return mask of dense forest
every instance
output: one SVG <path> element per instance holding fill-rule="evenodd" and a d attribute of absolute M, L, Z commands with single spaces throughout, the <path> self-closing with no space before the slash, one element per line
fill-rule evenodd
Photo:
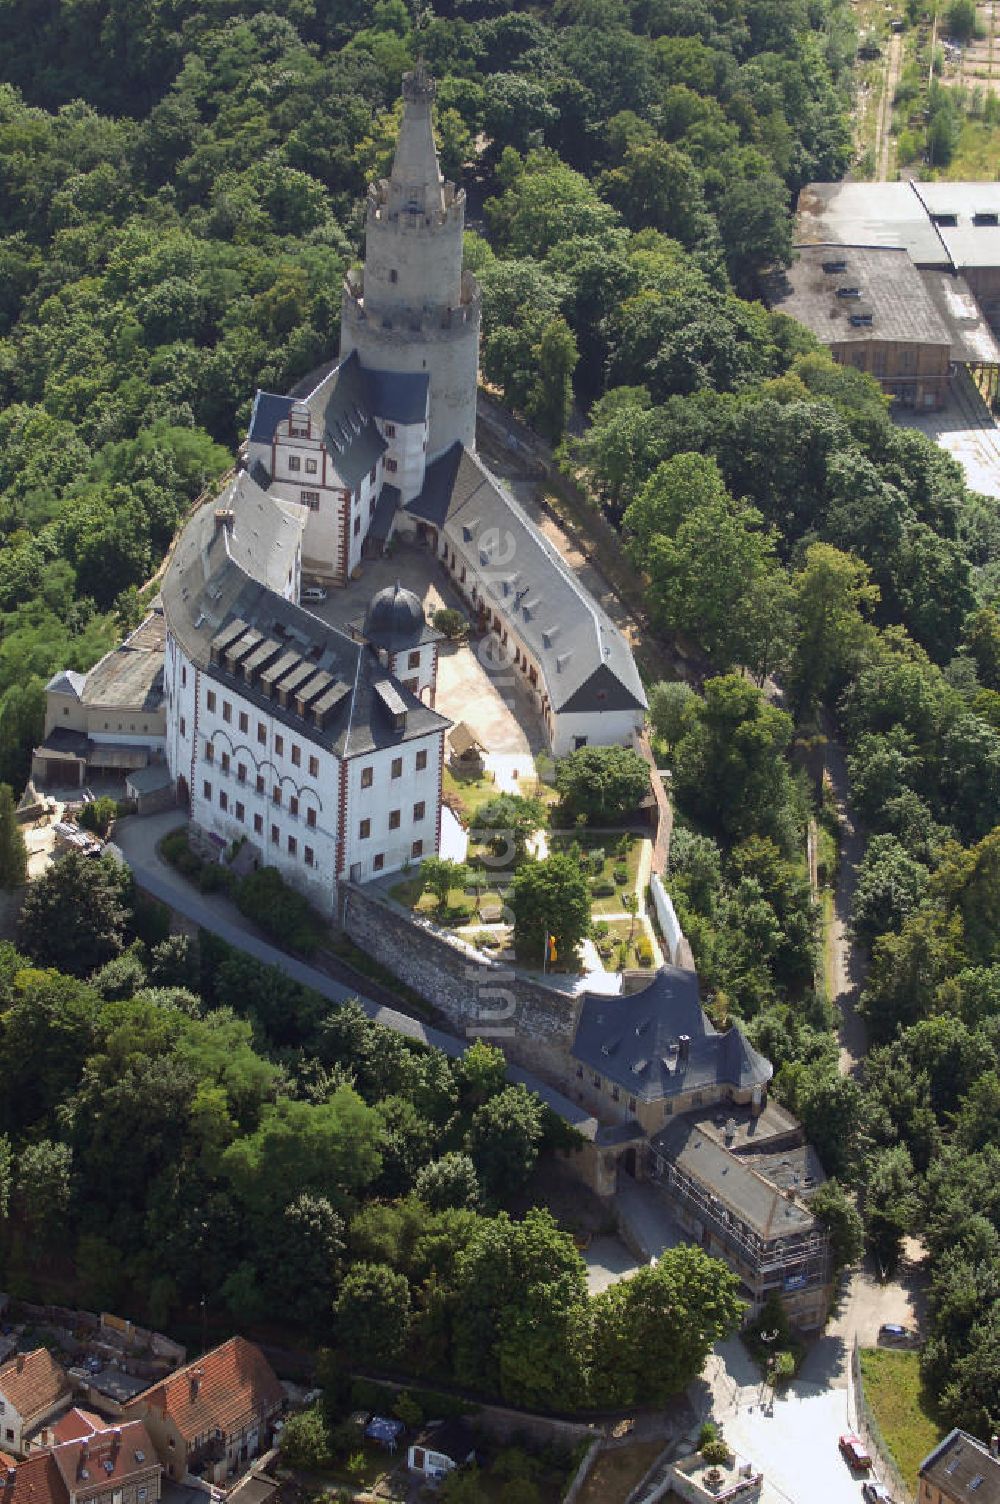
<path fill-rule="evenodd" d="M 402 71 L 422 54 L 438 79 L 437 122 L 443 165 L 469 192 L 468 260 L 484 285 L 483 375 L 558 444 L 563 461 L 619 530 L 644 583 L 653 630 L 682 638 L 706 667 L 698 689 L 656 687 L 653 724 L 671 760 L 679 819 L 671 881 L 715 1016 L 741 1017 L 777 1066 L 776 1090 L 802 1117 L 831 1170 L 857 1190 L 872 1248 L 890 1265 L 906 1231 L 921 1230 L 932 1253 L 931 1332 L 923 1362 L 948 1416 L 988 1435 L 1000 1390 L 1000 942 L 995 894 L 1000 808 L 1000 534 L 992 507 L 966 492 L 956 465 L 915 432 L 895 427 L 873 382 L 833 364 L 805 331 L 759 302 L 768 268 L 789 259 L 794 193 L 845 171 L 854 34 L 847 0 L 571 0 L 518 8 L 503 0 L 343 0 L 0 0 L 0 779 L 23 780 L 48 674 L 59 665 L 85 667 L 137 613 L 137 596 L 190 499 L 229 462 L 257 384 L 281 391 L 337 348 L 341 273 L 360 252 L 364 184 L 389 161 Z M 166 1127 L 128 1137 L 106 1104 L 108 1139 L 87 1139 L 133 1035 L 197 1085 L 197 1142 L 180 1159 L 199 1181 L 197 1225 L 233 1229 L 214 1280 L 235 1314 L 267 1296 L 268 1265 L 249 1256 L 248 1166 L 282 1139 L 281 1116 L 329 1106 L 404 1122 L 419 1092 L 409 1055 L 377 1070 L 336 1037 L 336 1021 L 309 1042 L 309 1068 L 257 1056 L 242 1023 L 217 1009 L 258 1007 L 218 982 L 232 958 L 199 976 L 201 1005 L 164 995 L 148 954 L 135 999 L 9 966 L 0 1058 L 34 1105 L 6 1125 L 15 1152 L 55 1155 L 80 1213 L 77 1265 L 99 1277 L 121 1260 L 141 1284 L 142 1229 L 166 1215 L 152 1194 L 176 1156 Z M 861 1080 L 839 1076 L 830 1006 L 814 985 L 816 920 L 801 853 L 813 793 L 791 755 L 833 725 L 848 748 L 856 809 L 871 834 L 853 921 L 874 960 L 863 1002 L 874 1047 Z M 408 1177 L 473 1133 L 479 1102 L 448 1066 L 443 1103 L 419 1109 L 427 1163 L 405 1165 L 382 1147 L 353 1255 L 382 1270 L 390 1244 L 405 1261 L 378 1275 L 423 1290 L 433 1270 L 424 1235 L 385 1230 Z M 121 1204 L 122 1229 L 89 1231 L 98 1181 L 139 1149 L 151 1157 L 134 1171 L 150 1202 Z M 250 1073 L 235 1095 L 219 1074 L 189 1074 L 219 1028 Z M 271 1242 L 300 1215 L 342 1240 L 344 1208 L 309 1209 L 293 1198 L 266 1210 Z M 578 1270 L 562 1249 L 551 1268 L 568 1324 L 579 1312 Z M 163 1304 L 195 1294 L 172 1264 Z M 488 1326 L 480 1360 L 506 1390 Z M 563 436 L 572 398 L 585 418 L 581 434 Z M 151 1054 L 143 1045 L 128 1078 L 140 1084 Z"/>

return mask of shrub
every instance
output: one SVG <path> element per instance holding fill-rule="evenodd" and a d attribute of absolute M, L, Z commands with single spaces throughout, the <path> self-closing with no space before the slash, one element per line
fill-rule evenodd
<path fill-rule="evenodd" d="M 118 806 L 115 799 L 105 795 L 84 804 L 79 815 L 79 825 L 91 831 L 103 840 L 107 839 L 112 825 L 118 813 Z"/>
<path fill-rule="evenodd" d="M 468 623 L 462 612 L 453 608 L 442 608 L 435 612 L 432 621 L 433 627 L 450 640 L 457 641 L 468 634 Z"/>
<path fill-rule="evenodd" d="M 616 885 L 620 887 L 627 886 L 629 881 L 628 867 L 624 864 L 615 865 L 613 872 L 613 878 Z"/>
<path fill-rule="evenodd" d="M 597 848 L 588 853 L 587 860 L 592 872 L 596 877 L 602 874 L 606 856 L 603 848 Z"/>
<path fill-rule="evenodd" d="M 590 885 L 591 894 L 596 898 L 606 897 L 610 897 L 614 895 L 616 891 L 614 882 L 609 878 L 600 877 L 591 880 Z"/>
<path fill-rule="evenodd" d="M 238 908 L 265 932 L 285 947 L 306 955 L 311 955 L 322 941 L 322 922 L 305 898 L 285 883 L 277 869 L 266 866 L 248 875 L 237 885 L 235 895 Z"/>
<path fill-rule="evenodd" d="M 646 935 L 642 935 L 635 941 L 635 950 L 640 966 L 647 967 L 652 965 L 653 955 L 651 943 Z"/>
<path fill-rule="evenodd" d="M 717 1437 L 706 1442 L 701 1449 L 702 1456 L 707 1463 L 720 1466 L 728 1463 L 730 1456 L 730 1451 L 727 1444 L 721 1438 Z"/>
<path fill-rule="evenodd" d="M 160 843 L 160 852 L 164 859 L 172 864 L 176 864 L 179 857 L 183 854 L 189 853 L 187 831 L 182 828 L 169 832 Z"/>
<path fill-rule="evenodd" d="M 705 1445 L 717 1439 L 719 1434 L 717 1426 L 712 1421 L 706 1421 L 702 1426 L 699 1433 L 697 1445 L 699 1451 L 704 1451 Z"/>
<path fill-rule="evenodd" d="M 229 872 L 216 862 L 205 862 L 198 876 L 199 888 L 202 893 L 210 894 L 222 890 L 227 890 L 231 885 L 231 877 Z"/>

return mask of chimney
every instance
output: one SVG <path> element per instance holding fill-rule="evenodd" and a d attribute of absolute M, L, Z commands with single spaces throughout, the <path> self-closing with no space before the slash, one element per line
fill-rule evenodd
<path fill-rule="evenodd" d="M 198 1369 L 190 1375 L 190 1398 L 192 1402 L 197 1399 L 200 1387 L 200 1383 L 203 1376 L 203 1369 Z"/>
<path fill-rule="evenodd" d="M 19 1374 L 23 1371 L 25 1363 L 25 1355 L 22 1353 L 18 1353 L 16 1361 L 16 1370 Z"/>
<path fill-rule="evenodd" d="M 689 1058 L 690 1036 L 686 1034 L 681 1034 L 678 1039 L 678 1064 L 682 1064 L 687 1062 Z"/>
<path fill-rule="evenodd" d="M 1000 1437 L 993 1435 L 990 1439 L 989 1447 L 991 1456 L 1000 1460 Z"/>
<path fill-rule="evenodd" d="M 217 508 L 214 514 L 214 531 L 216 536 L 222 531 L 227 528 L 232 528 L 234 521 L 234 511 L 224 508 Z"/>

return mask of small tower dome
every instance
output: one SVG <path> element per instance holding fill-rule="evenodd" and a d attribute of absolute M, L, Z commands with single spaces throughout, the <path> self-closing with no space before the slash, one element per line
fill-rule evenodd
<path fill-rule="evenodd" d="M 374 645 L 393 651 L 417 643 L 424 633 L 426 624 L 423 606 L 415 593 L 397 584 L 380 590 L 371 599 L 364 619 L 364 636 Z"/>

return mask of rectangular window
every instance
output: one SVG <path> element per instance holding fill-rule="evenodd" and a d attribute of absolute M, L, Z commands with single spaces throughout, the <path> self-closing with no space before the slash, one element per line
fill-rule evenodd
<path fill-rule="evenodd" d="M 276 735 L 274 739 L 274 751 L 276 756 L 283 756 L 283 737 L 280 735 Z"/>
<path fill-rule="evenodd" d="M 214 691 L 208 691 L 206 697 L 206 704 L 208 712 L 214 712 L 216 708 L 216 696 Z"/>
<path fill-rule="evenodd" d="M 628 1098 L 628 1110 L 632 1112 L 636 1112 L 637 1104 L 636 1099 L 633 1095 Z"/>
<path fill-rule="evenodd" d="M 394 438 L 396 434 L 396 428 L 394 423 L 386 423 L 384 430 L 386 438 Z"/>
<path fill-rule="evenodd" d="M 246 779 L 246 766 L 243 764 L 237 764 L 237 779 L 240 784 L 245 783 Z"/>
<path fill-rule="evenodd" d="M 204 760 L 211 764 L 214 760 L 214 751 L 213 744 L 206 740 L 204 752 Z"/>
<path fill-rule="evenodd" d="M 407 667 L 410 669 L 419 668 L 421 655 L 419 650 L 414 650 L 409 653 Z"/>
<path fill-rule="evenodd" d="M 280 831 L 277 824 L 272 823 L 270 830 L 270 838 L 272 843 L 277 844 L 280 842 Z"/>
<path fill-rule="evenodd" d="M 596 1089 L 600 1089 L 602 1082 L 600 1074 L 595 1073 L 593 1077 L 593 1083 Z"/>
<path fill-rule="evenodd" d="M 420 801 L 414 804 L 413 811 L 413 818 L 414 822 L 422 821 L 425 817 L 426 807 L 425 801 Z"/>
<path fill-rule="evenodd" d="M 427 759 L 428 755 L 426 749 L 417 751 L 416 756 L 416 771 L 422 771 L 426 769 L 427 765 Z"/>
<path fill-rule="evenodd" d="M 210 801 L 212 797 L 212 784 L 207 780 L 203 782 L 203 796 L 205 799 Z"/>
<path fill-rule="evenodd" d="M 179 730 L 182 738 L 186 736 L 186 719 L 182 716 L 179 723 Z"/>
<path fill-rule="evenodd" d="M 186 666 L 182 665 L 181 678 L 182 687 L 186 687 Z"/>
<path fill-rule="evenodd" d="M 266 725 L 263 723 L 258 723 L 257 734 L 257 739 L 259 744 L 266 745 L 267 739 L 267 734 Z"/>
<path fill-rule="evenodd" d="M 224 750 L 221 755 L 221 767 L 223 773 L 228 773 L 230 769 L 230 754 Z"/>
<path fill-rule="evenodd" d="M 422 856 L 423 852 L 423 841 L 418 839 L 412 842 L 411 853 L 412 858 L 418 858 Z"/>
<path fill-rule="evenodd" d="M 385 460 L 385 469 L 390 473 L 396 473 L 398 468 L 396 459 L 388 456 Z"/>
<path fill-rule="evenodd" d="M 390 283 L 395 284 L 398 280 L 398 270 L 394 268 L 391 268 L 389 273 Z"/>
<path fill-rule="evenodd" d="M 402 766 L 403 768 L 402 758 L 397 757 L 392 760 L 391 769 L 391 775 L 392 779 L 397 779 L 402 776 Z"/>
<path fill-rule="evenodd" d="M 400 825 L 401 813 L 399 809 L 390 811 L 389 818 L 389 830 L 398 829 Z"/>
<path fill-rule="evenodd" d="M 248 714 L 240 711 L 238 719 L 239 730 L 244 733 L 248 732 Z"/>
<path fill-rule="evenodd" d="M 291 761 L 293 766 L 298 767 L 301 765 L 301 750 L 298 744 L 293 743 L 291 747 Z"/>
<path fill-rule="evenodd" d="M 222 790 L 219 795 L 219 803 L 220 809 L 225 813 L 228 809 L 228 797 L 226 792 Z"/>
<path fill-rule="evenodd" d="M 274 785 L 272 789 L 272 803 L 279 806 L 281 805 L 281 790 L 279 785 Z"/>
<path fill-rule="evenodd" d="M 289 812 L 292 817 L 298 817 L 299 805 L 298 797 L 293 795 L 289 799 Z"/>
<path fill-rule="evenodd" d="M 377 853 L 373 859 L 373 870 L 378 871 L 382 870 L 384 866 L 384 855 L 381 853 Z"/>
<path fill-rule="evenodd" d="M 370 837 L 371 822 L 369 818 L 361 820 L 359 827 L 359 839 L 364 840 Z"/>
<path fill-rule="evenodd" d="M 314 860 L 314 852 L 312 847 L 307 845 L 304 849 L 304 858 L 305 864 L 309 867 L 313 867 L 315 863 Z"/>
<path fill-rule="evenodd" d="M 309 828 L 315 828 L 316 824 L 316 811 L 314 807 L 307 808 L 306 817 L 306 823 Z"/>
<path fill-rule="evenodd" d="M 300 503 L 306 506 L 312 511 L 318 511 L 320 504 L 320 492 L 312 490 L 302 490 L 300 493 Z"/>
<path fill-rule="evenodd" d="M 231 702 L 223 701 L 222 710 L 223 721 L 227 724 L 231 722 L 232 712 Z"/>
<path fill-rule="evenodd" d="M 620 1093 L 618 1085 L 613 1085 L 611 1094 L 613 1101 L 618 1102 L 620 1099 Z"/>
<path fill-rule="evenodd" d="M 370 788 L 373 783 L 373 767 L 369 765 L 362 768 L 361 779 L 361 788 Z"/>
<path fill-rule="evenodd" d="M 293 455 L 288 457 L 288 467 L 290 472 L 297 472 L 300 470 L 301 466 L 299 457 Z"/>
<path fill-rule="evenodd" d="M 245 808 L 242 802 L 237 801 L 235 805 L 235 816 L 238 821 L 243 822 L 245 819 Z"/>
<path fill-rule="evenodd" d="M 353 523 L 353 534 L 356 538 L 360 533 L 360 517 L 356 516 Z"/>
<path fill-rule="evenodd" d="M 297 853 L 297 841 L 295 837 L 290 835 L 287 839 L 287 844 L 288 854 L 294 857 Z"/>
<path fill-rule="evenodd" d="M 317 472 L 317 460 L 313 458 L 306 458 L 305 463 L 305 470 L 307 474 L 315 475 Z"/>
<path fill-rule="evenodd" d="M 265 792 L 265 780 L 262 774 L 258 774 L 256 777 L 256 792 L 262 796 Z"/>
<path fill-rule="evenodd" d="M 253 826 L 255 834 L 261 835 L 263 831 L 263 822 L 261 814 L 255 814 L 253 818 Z"/>
<path fill-rule="evenodd" d="M 308 772 L 311 777 L 316 777 L 319 773 L 319 759 L 315 756 L 309 756 Z"/>
<path fill-rule="evenodd" d="M 369 480 L 373 485 L 376 479 L 377 470 L 377 466 L 373 465 L 370 471 L 369 476 Z"/>

